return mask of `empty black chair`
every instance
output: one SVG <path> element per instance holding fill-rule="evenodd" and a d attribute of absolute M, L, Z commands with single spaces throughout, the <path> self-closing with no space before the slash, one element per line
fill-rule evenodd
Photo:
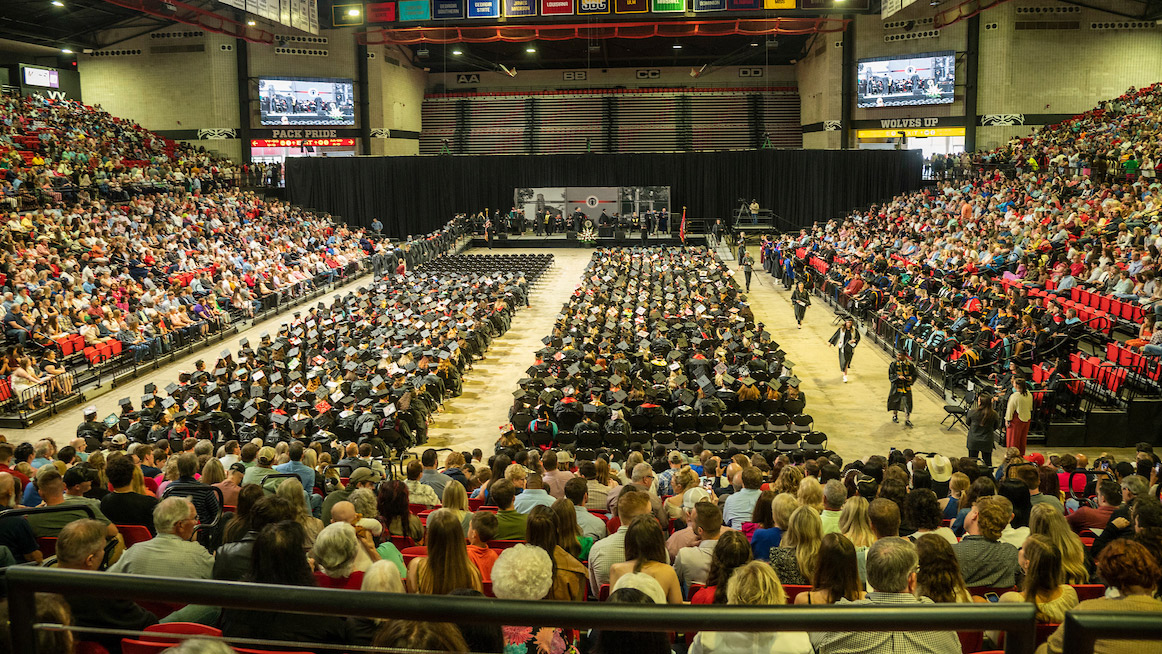
<path fill-rule="evenodd" d="M 697 421 L 699 430 L 705 432 L 719 430 L 722 424 L 722 419 L 720 415 L 713 413 L 699 415 Z"/>
<path fill-rule="evenodd" d="M 752 448 L 756 451 L 770 451 L 775 449 L 775 444 L 780 434 L 772 431 L 753 433 L 753 441 Z"/>
<path fill-rule="evenodd" d="M 644 447 L 648 447 L 651 439 L 649 433 L 645 431 L 634 430 L 629 434 L 628 443 L 630 447 L 641 445 Z"/>
<path fill-rule="evenodd" d="M 696 446 L 702 445 L 702 437 L 700 433 L 693 431 L 687 431 L 679 434 L 678 437 L 678 449 L 684 452 L 693 452 Z"/>
<path fill-rule="evenodd" d="M 717 431 L 706 433 L 703 438 L 702 444 L 705 450 L 706 449 L 716 453 L 724 450 L 725 448 L 726 436 L 722 432 Z"/>
<path fill-rule="evenodd" d="M 743 419 L 741 415 L 737 413 L 727 413 L 722 416 L 722 424 L 721 431 L 728 432 L 741 431 Z"/>
<path fill-rule="evenodd" d="M 654 434 L 654 443 L 657 445 L 661 445 L 668 449 L 674 448 L 678 437 L 673 431 L 666 430 Z"/>
<path fill-rule="evenodd" d="M 946 414 L 945 418 L 940 422 L 943 426 L 949 418 L 953 418 L 953 422 L 947 425 L 946 431 L 950 430 L 954 425 L 959 424 L 967 429 L 967 425 L 965 421 L 968 412 L 976 401 L 974 393 L 968 392 L 962 399 L 960 404 L 945 404 L 943 407 Z"/>
<path fill-rule="evenodd" d="M 800 434 L 793 432 L 785 432 L 787 433 L 780 434 L 777 442 L 776 449 L 781 452 L 790 452 L 800 450 Z"/>
<path fill-rule="evenodd" d="M 756 411 L 746 415 L 745 420 L 744 431 L 753 432 L 767 431 L 766 425 L 767 421 L 765 414 Z"/>
<path fill-rule="evenodd" d="M 731 444 L 743 450 L 750 450 L 752 443 L 751 434 L 746 432 L 737 431 L 729 434 L 729 439 Z"/>
<path fill-rule="evenodd" d="M 804 413 L 793 417 L 791 421 L 791 430 L 802 433 L 808 432 L 812 431 L 813 417 Z"/>
<path fill-rule="evenodd" d="M 768 417 L 768 423 L 771 429 L 775 431 L 786 431 L 790 429 L 791 421 L 790 417 L 784 413 L 776 413 Z"/>
<path fill-rule="evenodd" d="M 604 446 L 604 441 L 599 431 L 595 429 L 583 430 L 577 435 L 577 448 L 599 449 Z"/>
<path fill-rule="evenodd" d="M 556 443 L 557 447 L 570 451 L 575 447 L 577 440 L 576 434 L 572 431 L 565 431 L 563 430 L 558 432 L 556 439 Z"/>
<path fill-rule="evenodd" d="M 673 417 L 672 426 L 674 430 L 681 431 L 694 430 L 698 428 L 698 415 L 693 413 L 684 413 Z"/>
<path fill-rule="evenodd" d="M 813 431 L 808 433 L 803 437 L 802 446 L 806 452 L 814 454 L 821 454 L 826 450 L 827 436 L 824 432 Z"/>

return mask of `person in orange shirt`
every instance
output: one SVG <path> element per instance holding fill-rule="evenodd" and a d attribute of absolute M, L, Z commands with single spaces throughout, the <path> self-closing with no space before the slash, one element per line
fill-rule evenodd
<path fill-rule="evenodd" d="M 474 513 L 469 525 L 469 529 L 467 535 L 468 543 L 467 547 L 468 557 L 479 570 L 484 582 L 490 582 L 492 568 L 499 555 L 498 551 L 489 548 L 488 542 L 494 538 L 498 528 L 498 522 L 495 514 L 489 511 L 481 510 Z"/>

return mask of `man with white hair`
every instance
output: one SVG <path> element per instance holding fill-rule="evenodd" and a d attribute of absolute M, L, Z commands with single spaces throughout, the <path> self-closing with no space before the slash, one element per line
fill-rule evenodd
<path fill-rule="evenodd" d="M 668 524 L 668 517 L 662 505 L 661 499 L 651 491 L 655 481 L 656 476 L 650 464 L 643 462 L 634 466 L 631 472 L 630 479 L 631 483 L 619 486 L 610 491 L 607 498 L 607 509 L 610 514 L 617 514 L 619 497 L 627 489 L 631 487 L 646 493 L 649 498 L 651 510 L 662 526 Z"/>
<path fill-rule="evenodd" d="M 876 541 L 867 552 L 867 580 L 870 591 L 865 599 L 850 601 L 842 598 L 837 605 L 870 606 L 892 606 L 902 610 L 917 604 L 933 604 L 928 597 L 917 598 L 914 594 L 918 561 L 916 546 L 905 538 L 889 537 Z M 884 631 L 880 632 L 815 632 L 810 634 L 811 642 L 818 654 L 841 654 L 871 652 L 900 651 L 912 654 L 936 654 L 960 651 L 960 646 L 956 631 Z"/>
<path fill-rule="evenodd" d="M 161 501 L 152 512 L 157 536 L 150 540 L 138 543 L 129 548 L 113 566 L 109 568 L 109 572 L 179 578 L 210 579 L 213 566 L 213 558 L 203 546 L 191 540 L 198 522 L 197 512 L 191 501 L 185 497 L 171 497 Z"/>

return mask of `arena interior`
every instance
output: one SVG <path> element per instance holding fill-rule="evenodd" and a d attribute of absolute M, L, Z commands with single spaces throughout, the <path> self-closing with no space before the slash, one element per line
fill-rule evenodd
<path fill-rule="evenodd" d="M 470 652 L 502 654 L 907 654 L 1144 653 L 1162 648 L 1162 324 L 1162 0 L 385 0 L 5 0 L 0 6 L 0 288 L 5 341 L 0 359 L 0 651 L 27 654 Z"/>

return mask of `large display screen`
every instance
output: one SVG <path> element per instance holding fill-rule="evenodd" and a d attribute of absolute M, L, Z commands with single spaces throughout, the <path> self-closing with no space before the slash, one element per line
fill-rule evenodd
<path fill-rule="evenodd" d="M 28 67 L 23 67 L 25 85 L 52 88 L 59 88 L 59 74 L 57 70 Z"/>
<path fill-rule="evenodd" d="M 955 51 L 944 51 L 906 56 L 884 57 L 859 60 L 857 71 L 857 105 L 862 108 L 943 104 L 949 104 L 954 101 L 955 83 Z"/>
<path fill-rule="evenodd" d="M 259 78 L 260 121 L 263 126 L 312 125 L 351 126 L 355 124 L 354 109 L 353 79 L 313 78 Z"/>

